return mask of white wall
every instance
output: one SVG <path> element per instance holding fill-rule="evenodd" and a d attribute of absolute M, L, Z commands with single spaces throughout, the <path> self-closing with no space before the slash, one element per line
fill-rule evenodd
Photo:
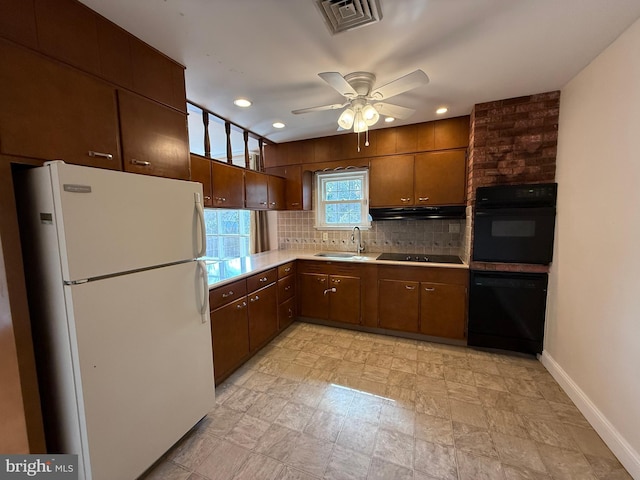
<path fill-rule="evenodd" d="M 640 20 L 635 23 L 566 86 L 561 93 L 557 170 L 559 188 L 555 252 L 551 270 L 547 324 L 543 361 L 634 477 L 640 479 L 640 114 Z"/>

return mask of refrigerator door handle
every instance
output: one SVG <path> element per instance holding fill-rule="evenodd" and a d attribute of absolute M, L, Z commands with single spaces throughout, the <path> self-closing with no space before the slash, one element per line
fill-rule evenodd
<path fill-rule="evenodd" d="M 200 227 L 200 236 L 201 244 L 200 249 L 197 255 L 199 257 L 203 257 L 206 253 L 206 227 L 205 223 L 204 210 L 201 201 L 201 195 L 198 193 L 194 193 L 196 210 L 197 210 Z"/>
<path fill-rule="evenodd" d="M 198 261 L 198 267 L 200 272 L 200 276 L 202 281 L 203 294 L 202 303 L 200 310 L 201 315 L 203 324 L 207 322 L 209 316 L 208 301 L 209 290 L 208 285 L 208 278 L 206 266 L 205 262 L 201 261 Z"/>

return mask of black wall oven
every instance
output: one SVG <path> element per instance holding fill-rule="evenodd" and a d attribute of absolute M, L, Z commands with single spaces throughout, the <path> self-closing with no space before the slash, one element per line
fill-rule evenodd
<path fill-rule="evenodd" d="M 476 192 L 476 203 L 474 222 L 473 260 L 478 261 L 513 263 L 548 264 L 552 261 L 556 209 L 557 183 L 547 184 L 528 184 L 479 187 Z"/>

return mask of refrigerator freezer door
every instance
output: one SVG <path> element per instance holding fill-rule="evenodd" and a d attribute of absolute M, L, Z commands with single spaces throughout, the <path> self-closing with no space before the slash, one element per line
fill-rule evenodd
<path fill-rule="evenodd" d="M 198 183 L 70 165 L 57 161 L 44 167 L 51 175 L 43 175 L 43 183 L 49 182 L 54 204 L 53 220 L 58 230 L 64 281 L 79 280 L 183 261 L 201 256 L 204 223 L 201 208 L 202 186 Z"/>
<path fill-rule="evenodd" d="M 209 411 L 214 405 L 214 386 L 210 323 L 203 322 L 202 305 L 209 300 L 202 297 L 202 277 L 197 261 L 185 263 L 65 287 L 67 308 L 71 313 L 69 322 L 76 387 L 79 397 L 80 427 L 85 452 L 83 464 L 93 472 L 85 478 L 94 480 L 133 479 L 140 475 Z"/>

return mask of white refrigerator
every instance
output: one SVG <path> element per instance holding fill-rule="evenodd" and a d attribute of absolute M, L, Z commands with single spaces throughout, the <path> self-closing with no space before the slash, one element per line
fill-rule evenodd
<path fill-rule="evenodd" d="M 139 476 L 214 407 L 214 384 L 206 267 L 196 259 L 203 255 L 206 243 L 201 184 L 71 165 L 58 161 L 20 173 L 16 188 L 23 242 L 29 300 L 49 453 L 78 453 L 80 480 L 129 480 Z"/>

